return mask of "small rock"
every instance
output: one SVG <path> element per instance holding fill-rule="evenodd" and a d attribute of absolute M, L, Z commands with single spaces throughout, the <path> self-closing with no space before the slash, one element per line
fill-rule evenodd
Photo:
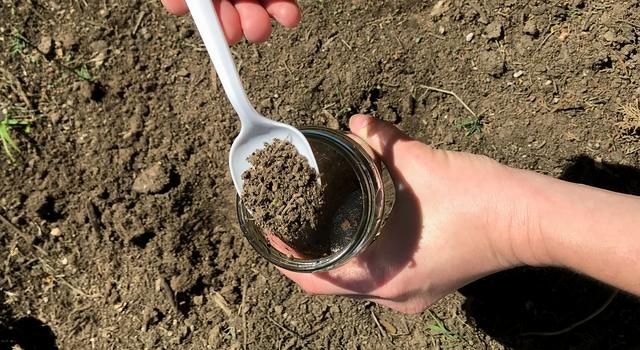
<path fill-rule="evenodd" d="M 203 305 L 204 299 L 205 298 L 201 295 L 197 295 L 193 297 L 193 304 L 197 306 L 199 306 Z"/>
<path fill-rule="evenodd" d="M 141 117 L 136 115 L 133 115 L 129 120 L 129 128 L 128 130 L 123 136 L 124 139 L 128 139 L 137 138 L 137 137 L 141 132 L 143 128 L 143 121 Z"/>
<path fill-rule="evenodd" d="M 327 116 L 327 127 L 328 127 L 335 130 L 339 129 L 340 126 L 339 123 L 338 119 L 331 115 L 329 116 Z"/>
<path fill-rule="evenodd" d="M 444 144 L 447 145 L 453 145 L 455 142 L 454 138 L 452 133 L 450 133 L 446 135 L 443 141 Z"/>
<path fill-rule="evenodd" d="M 380 319 L 380 323 L 387 333 L 393 335 L 397 334 L 397 328 L 391 323 L 383 319 Z"/>
<path fill-rule="evenodd" d="M 487 25 L 485 29 L 485 37 L 490 40 L 499 40 L 503 35 L 503 24 L 497 21 L 494 21 Z"/>
<path fill-rule="evenodd" d="M 446 32 L 446 30 L 444 26 L 440 25 L 438 29 L 439 34 L 444 35 Z"/>
<path fill-rule="evenodd" d="M 467 42 L 471 42 L 474 38 L 475 34 L 472 32 L 468 34 L 467 34 L 465 38 L 465 39 Z"/>
<path fill-rule="evenodd" d="M 271 98 L 266 98 L 262 100 L 261 100 L 259 104 L 260 107 L 264 109 L 272 109 L 273 107 L 273 103 Z"/>
<path fill-rule="evenodd" d="M 433 7 L 430 13 L 431 17 L 437 17 L 443 14 L 449 10 L 451 6 L 451 1 L 449 0 L 439 0 Z"/>
<path fill-rule="evenodd" d="M 92 42 L 90 45 L 91 50 L 95 53 L 105 53 L 108 51 L 108 47 L 109 47 L 107 42 L 103 40 L 99 40 Z"/>
<path fill-rule="evenodd" d="M 51 236 L 56 237 L 60 237 L 62 234 L 60 229 L 58 228 L 53 228 L 50 232 Z"/>
<path fill-rule="evenodd" d="M 505 66 L 505 62 L 503 57 L 499 53 L 491 51 L 481 52 L 478 56 L 478 67 L 481 71 L 494 77 L 498 77 L 504 73 Z"/>
<path fill-rule="evenodd" d="M 52 124 L 56 124 L 60 121 L 61 117 L 61 116 L 60 112 L 56 111 L 55 111 L 48 114 L 50 120 Z"/>
<path fill-rule="evenodd" d="M 37 48 L 43 55 L 47 56 L 51 54 L 53 49 L 53 39 L 49 36 L 42 36 L 37 47 Z"/>
<path fill-rule="evenodd" d="M 532 18 L 528 20 L 525 24 L 523 28 L 523 32 L 528 35 L 536 37 L 539 35 L 539 29 L 538 29 L 536 20 Z"/>
<path fill-rule="evenodd" d="M 138 175 L 138 176 L 134 181 L 132 188 L 133 191 L 144 194 L 156 194 L 161 192 L 166 189 L 170 182 L 170 169 L 166 166 L 160 163 L 156 163 Z"/>
<path fill-rule="evenodd" d="M 604 39 L 609 42 L 615 42 L 617 38 L 617 37 L 616 33 L 612 30 L 608 30 L 604 35 Z"/>
<path fill-rule="evenodd" d="M 514 78 L 518 78 L 522 77 L 525 73 L 524 71 L 520 70 L 515 72 L 514 71 L 513 76 Z"/>
<path fill-rule="evenodd" d="M 276 305 L 274 308 L 274 310 L 277 315 L 281 315 L 283 312 L 284 311 L 284 307 L 281 305 Z"/>

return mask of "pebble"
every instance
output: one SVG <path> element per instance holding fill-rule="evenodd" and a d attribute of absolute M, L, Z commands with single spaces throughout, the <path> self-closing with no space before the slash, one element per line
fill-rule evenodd
<path fill-rule="evenodd" d="M 468 34 L 467 34 L 465 39 L 467 42 L 471 42 L 473 39 L 475 35 L 473 32 Z"/>
<path fill-rule="evenodd" d="M 455 144 L 455 141 L 452 133 L 448 133 L 443 140 L 443 143 L 446 145 L 451 145 Z"/>
<path fill-rule="evenodd" d="M 58 228 L 53 228 L 50 232 L 51 236 L 56 237 L 60 237 L 62 234 L 60 229 Z"/>
<path fill-rule="evenodd" d="M 53 48 L 53 39 L 49 36 L 45 36 L 41 37 L 40 41 L 37 47 L 40 52 L 44 55 L 46 56 L 50 54 L 52 52 Z"/>
<path fill-rule="evenodd" d="M 514 78 L 518 78 L 522 77 L 525 73 L 524 71 L 520 70 L 515 72 L 514 71 L 513 76 Z"/>
<path fill-rule="evenodd" d="M 616 33 L 612 30 L 608 30 L 604 35 L 604 39 L 609 42 L 613 42 L 616 41 Z"/>
<path fill-rule="evenodd" d="M 281 305 L 276 305 L 274 308 L 274 310 L 277 315 L 281 315 L 283 312 L 284 311 L 284 307 Z"/>
<path fill-rule="evenodd" d="M 442 26 L 439 26 L 438 30 L 439 34 L 443 35 L 447 32 L 446 31 L 445 27 L 441 25 Z"/>

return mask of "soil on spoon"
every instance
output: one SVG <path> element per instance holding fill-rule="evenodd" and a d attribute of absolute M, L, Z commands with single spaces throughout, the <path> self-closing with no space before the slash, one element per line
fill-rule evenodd
<path fill-rule="evenodd" d="M 304 232 L 316 229 L 324 202 L 322 188 L 318 180 L 318 172 L 310 166 L 306 158 L 300 154 L 292 144 L 283 140 L 275 140 L 274 142 L 266 144 L 264 148 L 256 151 L 248 159 L 253 166 L 243 173 L 243 203 L 252 214 L 256 224 L 264 230 L 272 232 L 282 239 L 289 242 L 298 240 Z"/>

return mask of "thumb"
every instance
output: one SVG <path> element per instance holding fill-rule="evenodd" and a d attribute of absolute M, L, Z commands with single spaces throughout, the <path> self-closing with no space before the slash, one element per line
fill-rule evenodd
<path fill-rule="evenodd" d="M 350 120 L 349 125 L 352 132 L 366 142 L 373 150 L 384 162 L 392 174 L 399 174 L 404 167 L 409 164 L 404 164 L 408 161 L 412 163 L 416 160 L 412 155 L 416 155 L 416 151 L 422 148 L 419 146 L 426 146 L 414 140 L 391 124 L 367 115 L 354 115 Z"/>

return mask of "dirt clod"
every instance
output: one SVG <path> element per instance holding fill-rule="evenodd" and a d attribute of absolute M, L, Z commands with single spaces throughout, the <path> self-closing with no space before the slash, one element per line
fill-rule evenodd
<path fill-rule="evenodd" d="M 281 140 L 277 140 L 256 151 L 249 159 L 252 167 L 243 174 L 244 184 L 242 197 L 246 206 L 252 213 L 254 219 L 259 226 L 289 241 L 296 239 L 300 236 L 301 231 L 314 229 L 318 222 L 323 202 L 321 186 L 318 182 L 318 173 L 310 167 L 306 159 L 298 153 L 296 149 L 291 143 Z"/>
<path fill-rule="evenodd" d="M 537 21 L 534 19 L 528 19 L 523 28 L 523 32 L 528 35 L 535 37 L 539 36 L 539 30 L 537 26 Z"/>
<path fill-rule="evenodd" d="M 170 182 L 170 168 L 162 163 L 156 163 L 142 172 L 138 176 L 134 181 L 132 188 L 133 191 L 144 194 L 156 194 L 161 192 L 167 188 Z"/>
<path fill-rule="evenodd" d="M 492 76 L 497 77 L 501 76 L 504 72 L 505 68 L 505 62 L 503 57 L 499 53 L 491 51 L 481 52 L 478 56 L 478 68 L 483 72 Z"/>
<path fill-rule="evenodd" d="M 489 40 L 499 40 L 503 35 L 503 24 L 497 21 L 494 21 L 487 25 L 485 29 L 485 37 Z"/>

